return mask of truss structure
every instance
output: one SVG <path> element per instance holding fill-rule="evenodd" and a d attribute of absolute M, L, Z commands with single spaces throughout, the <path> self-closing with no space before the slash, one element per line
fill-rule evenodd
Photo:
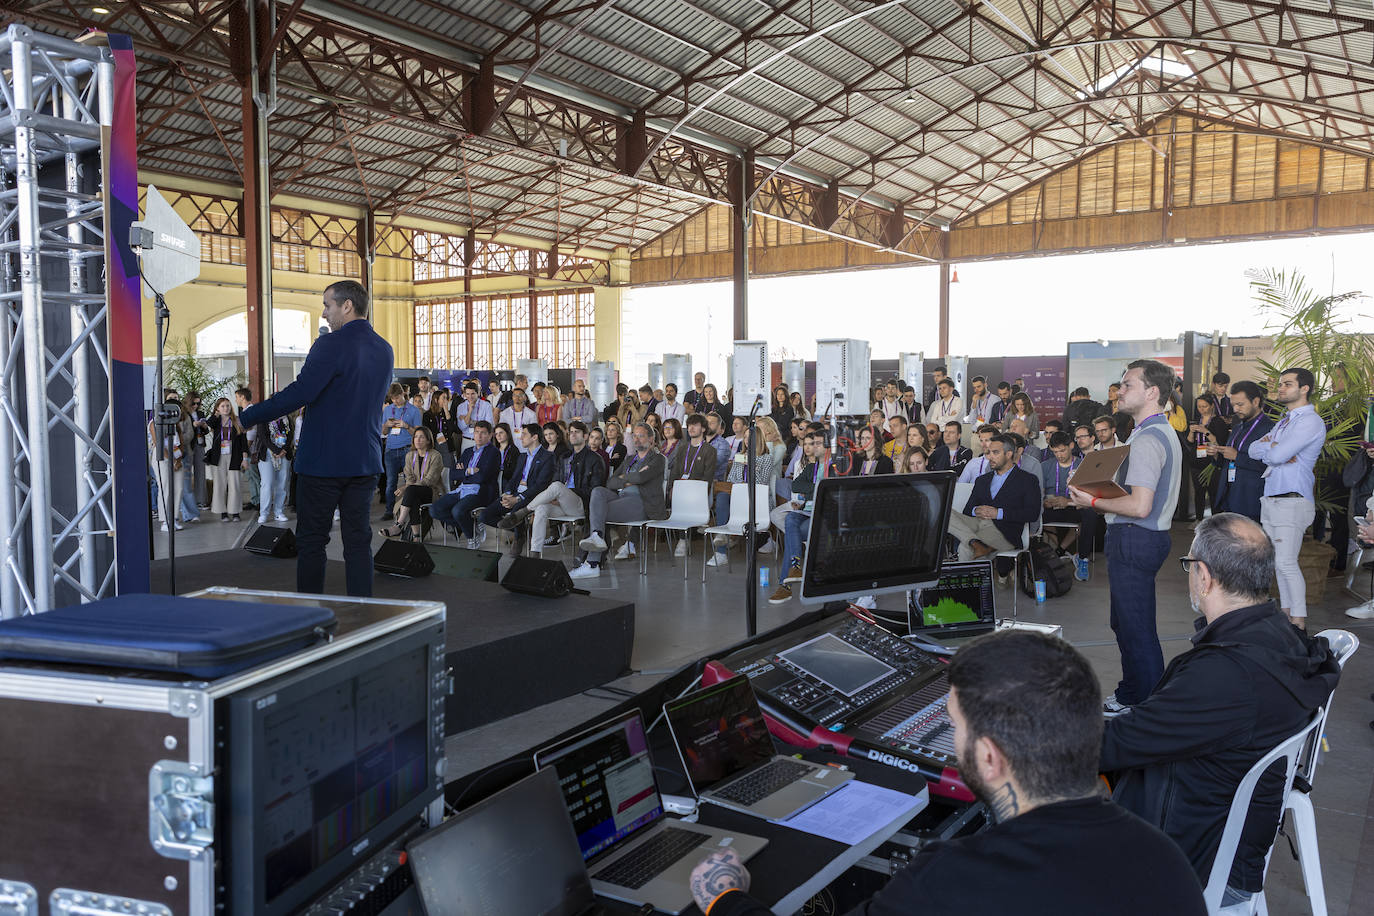
<path fill-rule="evenodd" d="M 113 592 L 114 558 L 111 535 L 114 527 L 106 299 L 104 284 L 104 196 L 100 193 L 102 127 L 109 127 L 114 63 L 107 48 L 81 44 L 12 24 L 0 37 L 0 56 L 7 62 L 0 90 L 0 414 L 0 465 L 7 475 L 0 483 L 0 617 L 45 611 L 59 605 L 103 597 Z"/>

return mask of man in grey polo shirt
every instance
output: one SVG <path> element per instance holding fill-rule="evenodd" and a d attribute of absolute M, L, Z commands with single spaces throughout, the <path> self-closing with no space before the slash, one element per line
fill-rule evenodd
<path fill-rule="evenodd" d="M 1169 423 L 1166 413 L 1174 386 L 1174 370 L 1159 361 L 1144 359 L 1131 362 L 1123 374 L 1118 409 L 1129 414 L 1137 423 L 1127 443 L 1131 450 L 1117 478 L 1128 494 L 1113 498 L 1098 498 L 1072 487 L 1068 490 L 1074 505 L 1106 512 L 1107 530 L 1106 546 L 1110 593 L 1110 621 L 1118 642 L 1123 674 L 1116 690 L 1104 703 L 1105 712 L 1116 715 L 1147 698 L 1163 674 L 1163 656 L 1157 633 L 1155 580 L 1170 550 L 1170 527 L 1180 487 L 1182 456 L 1179 440 Z"/>
<path fill-rule="evenodd" d="M 1298 563 L 1298 555 L 1306 528 L 1312 523 L 1315 512 L 1314 489 L 1314 466 L 1324 446 L 1327 431 L 1324 422 L 1310 402 L 1315 386 L 1314 374 L 1306 368 L 1290 368 L 1282 372 L 1274 399 L 1288 410 L 1271 431 L 1247 447 L 1247 456 L 1265 464 L 1263 496 L 1260 501 L 1261 525 L 1274 544 L 1276 573 L 1282 609 L 1297 628 L 1306 629 L 1305 581 Z"/>

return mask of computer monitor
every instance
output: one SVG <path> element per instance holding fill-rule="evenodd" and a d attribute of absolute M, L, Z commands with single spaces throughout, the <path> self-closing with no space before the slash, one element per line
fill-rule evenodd
<path fill-rule="evenodd" d="M 888 474 L 864 477 L 825 477 L 818 484 L 806 548 L 800 597 L 807 604 L 894 592 L 903 592 L 935 581 L 940 573 L 956 475 L 942 471 L 923 474 Z"/>
<path fill-rule="evenodd" d="M 923 632 L 929 635 L 972 635 L 993 630 L 996 626 L 995 605 L 995 581 L 992 563 L 989 559 L 977 561 L 944 564 L 936 584 L 912 590 L 909 608 L 909 627 L 912 633 Z"/>

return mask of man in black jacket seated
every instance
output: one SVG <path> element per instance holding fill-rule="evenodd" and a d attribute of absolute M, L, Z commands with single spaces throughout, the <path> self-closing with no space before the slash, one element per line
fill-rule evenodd
<path fill-rule="evenodd" d="M 1087 660 L 1064 641 L 1029 631 L 1006 630 L 975 639 L 958 652 L 947 669 L 951 690 L 948 704 L 963 782 L 989 807 L 995 825 L 979 834 L 927 846 L 875 896 L 852 912 L 866 916 L 909 914 L 1047 914 L 1080 916 L 1200 916 L 1205 912 L 1200 886 L 1176 845 L 1156 829 L 1105 798 L 1097 774 L 1097 751 L 1103 727 L 1099 684 Z M 706 916 L 754 916 L 768 911 L 746 894 L 750 878 L 737 854 L 731 850 L 714 852 L 692 872 L 691 887 L 696 902 Z"/>
<path fill-rule="evenodd" d="M 506 484 L 505 491 L 497 500 L 482 510 L 481 520 L 484 525 L 495 524 L 507 514 L 523 508 L 532 500 L 546 489 L 553 480 L 558 462 L 555 454 L 541 445 L 542 428 L 536 423 L 529 423 L 520 428 L 519 434 L 522 454 L 518 466 L 518 470 Z"/>
<path fill-rule="evenodd" d="M 1274 576 L 1274 549 L 1258 523 L 1235 513 L 1217 513 L 1197 525 L 1189 555 L 1185 557 L 1191 605 L 1200 614 L 1192 648 L 1172 661 L 1149 697 L 1106 725 L 1100 764 L 1104 772 L 1125 771 L 1115 785 L 1115 801 L 1166 831 L 1184 851 L 1201 881 L 1208 880 L 1235 790 L 1250 768 L 1274 747 L 1300 730 L 1329 698 L 1339 679 L 1339 667 L 1325 639 L 1313 638 L 1292 626 L 1267 595 Z M 1238 903 L 1262 888 L 1265 854 L 1275 835 L 1283 778 L 1282 763 L 1258 782 L 1222 906 Z"/>
<path fill-rule="evenodd" d="M 953 471 L 956 475 L 961 473 L 973 456 L 970 449 L 960 444 L 962 425 L 957 421 L 951 421 L 945 424 L 942 433 L 942 442 L 935 446 L 929 458 L 928 471 L 946 470 Z"/>
<path fill-rule="evenodd" d="M 546 543 L 548 519 L 555 509 L 560 515 L 587 515 L 591 492 L 606 483 L 606 464 L 599 455 L 586 447 L 589 431 L 582 421 L 574 420 L 568 424 L 567 438 L 573 450 L 560 463 L 554 480 L 525 506 L 512 512 L 500 521 L 499 526 L 504 529 L 514 529 L 528 516 L 532 516 L 530 553 L 541 556 Z"/>
<path fill-rule="evenodd" d="M 1040 482 L 1035 476 L 1015 465 L 1017 444 L 1010 434 L 996 436 L 989 442 L 986 456 L 990 470 L 974 480 L 973 490 L 961 514 L 951 515 L 948 534 L 959 542 L 959 559 L 965 562 L 986 555 L 993 550 L 1008 550 L 1025 546 L 1022 542 L 1023 526 L 1040 518 Z"/>

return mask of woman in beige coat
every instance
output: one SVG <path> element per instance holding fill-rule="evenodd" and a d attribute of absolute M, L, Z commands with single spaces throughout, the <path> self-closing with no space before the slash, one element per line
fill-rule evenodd
<path fill-rule="evenodd" d="M 448 491 L 445 485 L 445 466 L 441 455 L 433 447 L 428 429 L 422 425 L 414 429 L 412 436 L 412 447 L 405 455 L 402 471 L 395 494 L 395 527 L 391 529 L 383 528 L 378 532 L 388 539 L 404 535 L 406 540 L 419 540 L 422 534 L 419 508 Z M 409 531 L 405 530 L 409 520 Z"/>

